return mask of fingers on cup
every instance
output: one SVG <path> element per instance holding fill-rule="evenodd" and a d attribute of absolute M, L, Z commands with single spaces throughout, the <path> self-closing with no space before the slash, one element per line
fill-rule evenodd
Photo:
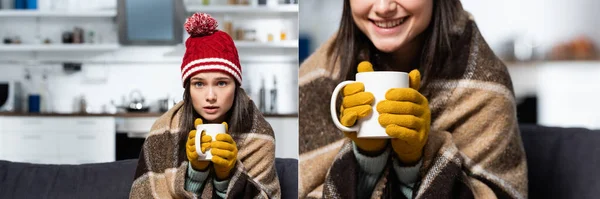
<path fill-rule="evenodd" d="M 211 160 L 215 166 L 222 167 L 228 166 L 230 161 L 226 159 L 214 154 L 214 148 L 211 152 L 213 155 Z"/>
<path fill-rule="evenodd" d="M 196 131 L 197 130 L 191 130 L 188 135 L 188 139 L 195 139 Z"/>
<path fill-rule="evenodd" d="M 364 84 L 360 82 L 353 82 L 355 83 L 351 83 L 345 86 L 344 85 L 343 92 L 343 96 L 347 96 L 362 92 L 366 91 L 365 90 Z"/>
<path fill-rule="evenodd" d="M 193 139 L 188 139 L 186 143 L 186 146 L 193 147 L 195 147 L 195 140 Z"/>
<path fill-rule="evenodd" d="M 197 161 L 199 157 L 199 155 L 198 154 L 193 152 L 189 152 L 188 154 L 187 152 L 187 157 L 189 161 Z"/>
<path fill-rule="evenodd" d="M 225 131 L 228 132 L 228 128 L 229 128 L 227 123 L 226 122 L 222 122 L 222 123 L 225 127 Z"/>
<path fill-rule="evenodd" d="M 408 143 L 418 143 L 422 140 L 420 140 L 419 132 L 413 129 L 408 128 L 394 124 L 391 124 L 386 126 L 386 133 L 390 136 L 404 141 Z"/>
<path fill-rule="evenodd" d="M 406 115 L 390 114 L 384 113 L 379 116 L 378 120 L 381 126 L 386 127 L 390 125 L 395 125 L 406 128 L 412 130 L 417 131 L 423 127 L 424 123 L 423 119 L 420 118 L 413 115 Z"/>
<path fill-rule="evenodd" d="M 195 146 L 195 140 L 192 136 L 192 138 L 189 138 L 186 142 L 186 147 L 189 147 L 194 148 Z"/>
<path fill-rule="evenodd" d="M 203 132 L 201 139 L 201 142 L 204 143 L 210 142 L 212 141 L 212 137 L 211 136 L 206 134 Z"/>
<path fill-rule="evenodd" d="M 199 125 L 203 124 L 203 123 L 202 119 L 198 118 L 194 121 L 194 127 Z"/>
<path fill-rule="evenodd" d="M 232 139 L 231 135 L 224 133 L 220 133 L 216 135 L 216 141 L 220 141 L 228 143 L 234 143 L 233 138 Z"/>
<path fill-rule="evenodd" d="M 423 115 L 425 113 L 425 109 L 421 106 L 412 102 L 406 101 L 401 101 L 383 100 L 377 104 L 376 109 L 379 113 L 384 114 L 382 113 L 397 114 L 410 115 L 419 116 Z"/>
<path fill-rule="evenodd" d="M 385 97 L 387 100 L 398 101 L 407 101 L 415 103 L 420 105 L 427 101 L 425 97 L 416 90 L 415 90 L 411 88 L 392 88 L 386 92 Z"/>
<path fill-rule="evenodd" d="M 361 106 L 357 106 L 349 108 L 345 108 L 342 112 L 343 115 L 349 115 L 353 113 L 357 115 L 357 119 L 360 119 L 367 116 L 371 114 L 372 110 L 372 107 L 369 105 L 359 105 Z"/>
<path fill-rule="evenodd" d="M 352 111 L 350 111 L 348 112 L 343 114 L 341 118 L 340 119 L 340 123 L 344 126 L 349 127 L 354 125 L 356 121 L 358 116 L 356 112 Z"/>
<path fill-rule="evenodd" d="M 194 152 L 196 151 L 195 148 L 195 144 L 188 141 L 188 143 L 186 145 L 186 150 L 190 152 Z"/>
<path fill-rule="evenodd" d="M 416 68 L 409 73 L 409 87 L 415 90 L 419 90 L 420 87 L 421 77 L 420 73 Z"/>
<path fill-rule="evenodd" d="M 369 105 L 360 105 L 362 106 L 358 106 L 350 108 L 344 109 L 342 112 L 342 117 L 340 118 L 340 122 L 345 126 L 350 127 L 348 126 L 352 126 L 355 124 L 356 120 L 363 118 L 371 114 L 372 110 L 371 106 Z"/>
<path fill-rule="evenodd" d="M 211 147 L 211 143 L 210 142 L 208 143 L 202 143 L 201 145 L 201 149 L 202 153 L 205 153 L 207 149 Z"/>
<path fill-rule="evenodd" d="M 215 141 L 211 143 L 211 147 L 213 150 L 216 149 L 232 151 L 235 151 L 236 147 L 235 144 L 227 142 L 221 141 Z"/>
<path fill-rule="evenodd" d="M 187 147 L 186 152 L 186 154 L 188 158 L 188 160 L 197 160 L 199 156 L 198 153 L 196 153 L 195 147 L 185 146 Z"/>
<path fill-rule="evenodd" d="M 342 104 L 344 108 L 348 108 L 361 105 L 369 105 L 373 103 L 375 99 L 373 94 L 369 92 L 362 92 L 347 96 L 343 98 Z"/>
<path fill-rule="evenodd" d="M 357 72 L 361 73 L 362 72 L 372 72 L 374 71 L 373 66 L 369 61 L 363 61 L 359 63 L 357 67 Z"/>
<path fill-rule="evenodd" d="M 214 156 L 212 157 L 217 156 L 227 160 L 232 160 L 235 156 L 235 155 L 232 151 L 220 149 L 218 148 L 214 148 L 211 150 L 211 154 Z"/>

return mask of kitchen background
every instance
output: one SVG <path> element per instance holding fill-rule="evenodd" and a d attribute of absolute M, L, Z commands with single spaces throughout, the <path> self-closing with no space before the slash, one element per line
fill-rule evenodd
<path fill-rule="evenodd" d="M 284 0 L 181 0 L 172 7 L 169 0 L 125 0 L 151 10 L 157 8 L 156 12 L 135 12 L 133 8 L 125 21 L 117 0 L 0 0 L 0 83 L 7 100 L 0 101 L 0 159 L 42 163 L 78 163 L 101 162 L 132 158 L 137 158 L 140 147 L 152 124 L 165 110 L 181 100 L 183 91 L 180 78 L 180 64 L 185 49 L 183 42 L 188 36 L 182 26 L 185 18 L 195 12 L 207 12 L 219 21 L 219 29 L 229 32 L 236 41 L 243 70 L 243 87 L 264 112 L 276 135 L 276 156 L 294 158 L 298 157 L 297 90 L 298 42 L 298 5 L 296 1 Z M 126 40 L 119 32 L 122 27 L 148 38 L 143 32 L 154 34 L 167 32 L 168 39 L 164 39 L 163 43 L 135 42 L 131 32 Z M 125 22 L 156 17 L 172 17 L 177 23 L 166 22 L 167 26 L 151 21 L 146 23 L 145 27 L 161 27 L 142 30 L 133 28 L 144 28 L 138 23 Z M 169 25 L 180 30 L 182 39 L 177 40 L 177 35 L 170 34 Z M 159 9 L 166 3 L 168 8 Z"/>
<path fill-rule="evenodd" d="M 464 8 L 472 14 L 485 39 L 497 55 L 505 61 L 512 79 L 518 105 L 517 109 L 519 122 L 524 123 L 534 123 L 546 126 L 600 128 L 600 115 L 598 115 L 600 96 L 600 47 L 600 1 L 594 0 L 518 0 L 496 1 L 461 0 Z M 304 0 L 300 5 L 300 41 L 306 41 L 308 47 L 300 46 L 300 62 L 338 29 L 343 0 L 320 1 L 316 0 Z"/>

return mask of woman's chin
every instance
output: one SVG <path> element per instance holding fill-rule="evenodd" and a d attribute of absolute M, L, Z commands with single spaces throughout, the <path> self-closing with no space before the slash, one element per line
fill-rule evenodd
<path fill-rule="evenodd" d="M 216 123 L 214 122 L 218 119 L 218 115 L 214 114 L 209 114 L 203 113 L 205 114 L 200 114 L 203 118 L 205 120 L 204 123 Z"/>
<path fill-rule="evenodd" d="M 402 46 L 399 44 L 395 44 L 388 42 L 378 42 L 373 44 L 379 51 L 386 53 L 390 53 L 394 52 Z"/>

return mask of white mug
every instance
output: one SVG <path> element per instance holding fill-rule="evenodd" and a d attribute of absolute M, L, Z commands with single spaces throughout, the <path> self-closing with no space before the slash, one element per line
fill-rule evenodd
<path fill-rule="evenodd" d="M 385 95 L 388 90 L 392 88 L 405 88 L 409 87 L 409 80 L 408 73 L 403 72 L 383 71 L 378 71 L 374 72 L 362 72 L 356 74 L 356 81 L 344 81 L 337 85 L 333 92 L 330 103 L 330 110 L 333 121 L 337 128 L 343 131 L 350 132 L 357 132 L 357 137 L 360 138 L 383 139 L 390 138 L 386 132 L 384 127 L 380 125 L 378 120 L 379 114 L 376 109 L 376 106 L 378 102 L 385 100 Z M 355 82 L 360 82 L 364 84 L 365 92 L 371 92 L 374 96 L 374 102 L 372 105 L 372 112 L 369 116 L 359 119 L 353 127 L 346 127 L 339 122 L 338 115 L 336 108 L 336 100 L 341 89 L 345 86 Z"/>
<path fill-rule="evenodd" d="M 211 136 L 213 141 L 216 139 L 216 135 L 220 133 L 226 133 L 225 125 L 223 124 L 201 124 L 196 127 L 196 133 L 195 142 L 196 152 L 197 152 L 199 156 L 198 160 L 201 161 L 209 161 L 212 159 L 211 148 L 207 149 L 205 153 L 204 154 L 201 150 L 201 141 L 202 131 L 204 131 L 206 135 L 207 135 Z"/>

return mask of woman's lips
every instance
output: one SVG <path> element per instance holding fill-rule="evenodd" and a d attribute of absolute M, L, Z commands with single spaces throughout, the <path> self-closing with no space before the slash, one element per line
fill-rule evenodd
<path fill-rule="evenodd" d="M 217 113 L 219 107 L 214 106 L 210 106 L 208 107 L 203 107 L 204 112 L 209 113 L 207 114 L 212 114 Z"/>
<path fill-rule="evenodd" d="M 392 20 L 382 20 L 374 21 L 376 20 L 371 20 L 377 27 L 382 28 L 393 28 L 400 25 L 404 23 L 404 21 L 409 17 L 403 17 L 398 19 Z"/>
<path fill-rule="evenodd" d="M 409 18 L 409 16 L 408 16 L 397 19 L 391 20 L 380 20 L 376 21 L 374 20 L 370 20 L 373 28 L 378 34 L 383 35 L 392 35 L 396 34 L 401 31 L 403 26 L 402 26 Z"/>

